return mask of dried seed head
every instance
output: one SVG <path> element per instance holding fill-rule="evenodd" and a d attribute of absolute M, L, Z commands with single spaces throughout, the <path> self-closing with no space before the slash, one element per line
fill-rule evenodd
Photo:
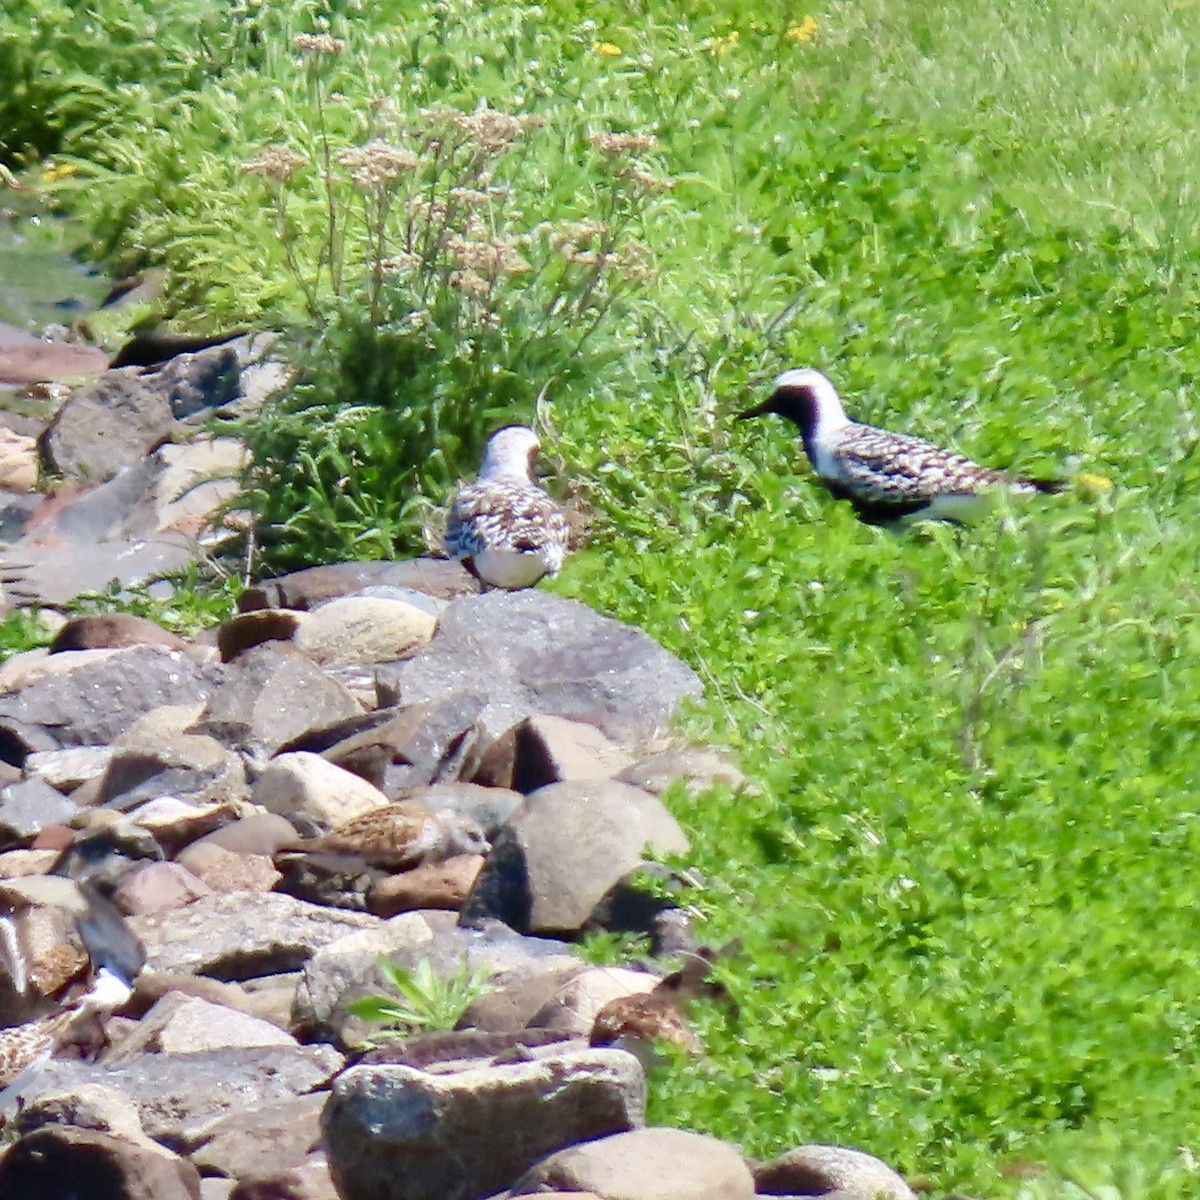
<path fill-rule="evenodd" d="M 420 267 L 423 261 L 419 255 L 407 252 L 399 252 L 381 261 L 380 266 L 384 271 L 400 272 L 414 270 Z"/>
<path fill-rule="evenodd" d="M 362 191 L 378 190 L 404 173 L 415 169 L 421 165 L 420 157 L 410 150 L 390 145 L 377 139 L 362 146 L 345 151 L 339 155 L 337 161 L 347 169 L 356 188 Z"/>
<path fill-rule="evenodd" d="M 452 272 L 449 277 L 450 286 L 468 295 L 486 295 L 490 289 L 490 285 L 487 279 L 471 268 Z"/>
<path fill-rule="evenodd" d="M 647 135 L 602 131 L 590 135 L 589 140 L 593 147 L 608 156 L 618 156 L 631 154 L 655 148 L 658 139 L 652 135 Z"/>
<path fill-rule="evenodd" d="M 669 191 L 674 185 L 674 181 L 667 177 L 661 177 L 639 169 L 629 168 L 619 172 L 620 177 L 628 181 L 647 193 Z"/>
<path fill-rule="evenodd" d="M 607 227 L 601 222 L 589 219 L 579 221 L 563 222 L 551 229 L 550 242 L 557 247 L 586 245 L 601 239 L 607 231 Z"/>
<path fill-rule="evenodd" d="M 293 37 L 293 46 L 296 51 L 309 57 L 315 58 L 336 56 L 345 51 L 347 43 L 344 39 L 334 37 L 326 33 L 318 34 L 301 34 Z"/>
<path fill-rule="evenodd" d="M 255 157 L 243 163 L 242 168 L 245 173 L 259 176 L 280 183 L 286 182 L 297 170 L 306 165 L 308 160 L 295 151 L 281 144 L 269 144 L 261 149 Z"/>
<path fill-rule="evenodd" d="M 531 269 L 529 263 L 516 251 L 517 239 L 510 237 L 498 237 L 490 241 L 471 240 L 459 237 L 450 239 L 449 248 L 457 263 L 464 271 L 475 272 L 488 277 L 494 277 L 501 274 L 514 275 L 526 273 Z"/>

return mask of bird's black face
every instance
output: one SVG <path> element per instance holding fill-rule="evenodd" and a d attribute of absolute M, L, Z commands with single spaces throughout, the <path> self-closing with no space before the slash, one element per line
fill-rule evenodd
<path fill-rule="evenodd" d="M 808 436 L 816 425 L 818 408 L 814 387 L 807 385 L 792 385 L 777 388 L 766 401 L 740 414 L 738 419 L 747 419 L 769 414 L 775 414 L 781 416 L 797 425 L 804 436 Z"/>

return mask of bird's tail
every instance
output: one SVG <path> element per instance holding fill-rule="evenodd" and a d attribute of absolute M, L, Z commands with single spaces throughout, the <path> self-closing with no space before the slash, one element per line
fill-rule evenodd
<path fill-rule="evenodd" d="M 1022 477 L 1016 480 L 1017 487 L 1022 491 L 1031 492 L 1037 492 L 1045 494 L 1058 494 L 1064 492 L 1068 486 L 1067 481 L 1034 478 L 1028 477 Z"/>

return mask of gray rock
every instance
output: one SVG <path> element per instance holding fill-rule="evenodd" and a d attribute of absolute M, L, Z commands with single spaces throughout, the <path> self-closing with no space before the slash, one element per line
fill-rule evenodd
<path fill-rule="evenodd" d="M 211 693 L 205 714 L 195 731 L 210 734 L 227 745 L 246 750 L 271 753 L 308 730 L 362 713 L 359 705 L 342 686 L 328 677 L 313 662 L 284 643 L 267 643 L 251 648 L 225 667 L 222 685 Z"/>
<path fill-rule="evenodd" d="M 139 465 L 155 446 L 183 432 L 178 421 L 229 401 L 237 394 L 238 368 L 236 355 L 230 347 L 218 347 L 195 354 L 178 355 L 155 371 L 142 372 L 134 367 L 109 371 L 75 391 L 61 409 L 41 440 L 42 454 L 49 469 L 65 476 L 93 481 L 110 479 L 123 468 Z"/>
<path fill-rule="evenodd" d="M 679 779 L 686 781 L 689 791 L 702 791 L 719 784 L 735 791 L 745 785 L 745 776 L 727 757 L 713 750 L 700 747 L 688 747 L 683 749 L 662 751 L 642 759 L 618 773 L 614 778 L 658 795 Z"/>
<path fill-rule="evenodd" d="M 125 812 L 154 798 L 169 795 L 185 799 L 192 803 L 228 803 L 241 798 L 246 790 L 245 771 L 240 758 L 214 738 L 187 734 L 139 740 L 139 745 L 116 749 L 99 784 L 97 803 Z"/>
<path fill-rule="evenodd" d="M 25 762 L 25 771 L 27 775 L 41 779 L 63 793 L 68 793 L 86 782 L 103 774 L 112 755 L 112 748 L 108 746 L 82 746 L 69 749 L 35 753 L 28 756 Z"/>
<path fill-rule="evenodd" d="M 610 1200 L 753 1200 L 755 1182 L 738 1151 L 712 1137 L 672 1128 L 649 1128 L 620 1133 L 564 1149 L 543 1160 L 512 1186 L 512 1196 L 554 1191 L 593 1192 Z"/>
<path fill-rule="evenodd" d="M 437 782 L 456 780 L 476 743 L 475 723 L 486 702 L 481 695 L 462 693 L 438 701 L 399 709 L 381 709 L 367 715 L 370 720 L 346 725 L 344 733 L 337 727 L 315 731 L 313 735 L 285 748 L 321 752 L 328 760 L 371 779 L 391 799 L 406 795 L 414 788 Z"/>
<path fill-rule="evenodd" d="M 689 846 L 685 835 L 660 801 L 639 789 L 609 780 L 558 783 L 531 793 L 493 842 L 492 851 L 462 912 L 462 923 L 472 924 L 484 917 L 496 918 L 522 932 L 576 931 L 582 927 L 611 888 L 640 864 L 647 847 L 666 853 L 684 853 Z"/>
<path fill-rule="evenodd" d="M 271 1175 L 303 1164 L 320 1142 L 320 1115 L 328 1098 L 325 1092 L 238 1111 L 217 1120 L 197 1135 L 190 1157 L 205 1175 L 218 1174 L 238 1179 Z"/>
<path fill-rule="evenodd" d="M 121 911 L 127 914 L 143 914 L 181 908 L 214 890 L 179 862 L 147 862 L 125 874 L 113 895 L 113 900 Z"/>
<path fill-rule="evenodd" d="M 405 799 L 422 805 L 434 813 L 449 812 L 475 820 L 490 841 L 525 799 L 520 793 L 510 789 L 489 787 L 458 781 L 416 788 L 406 794 Z"/>
<path fill-rule="evenodd" d="M 143 1053 L 184 1054 L 232 1048 L 296 1046 L 296 1040 L 274 1024 L 232 1008 L 199 997 L 170 992 L 157 1001 L 141 1020 L 134 1031 L 105 1062 L 114 1065 L 130 1062 L 136 1055 Z"/>
<path fill-rule="evenodd" d="M 196 1167 L 161 1147 L 135 1143 L 108 1133 L 65 1126 L 48 1126 L 19 1139 L 0 1160 L 0 1195 L 11 1197 L 40 1197 L 49 1200 L 86 1195 L 87 1200 L 200 1200 L 200 1182 Z M 80 1192 L 81 1181 L 86 1181 L 86 1192 Z"/>
<path fill-rule="evenodd" d="M 269 763 L 259 777 L 251 794 L 251 801 L 270 813 L 286 817 L 299 815 L 312 822 L 316 829 L 324 831 L 350 818 L 387 804 L 389 799 L 372 784 L 316 754 L 305 752 L 282 753 Z"/>
<path fill-rule="evenodd" d="M 18 1133 L 23 1135 L 49 1125 L 65 1125 L 109 1133 L 131 1140 L 140 1140 L 145 1137 L 135 1106 L 125 1097 L 111 1089 L 93 1084 L 84 1084 L 71 1091 L 44 1093 L 16 1114 L 13 1123 Z"/>
<path fill-rule="evenodd" d="M 47 825 L 67 823 L 79 813 L 79 806 L 73 801 L 41 778 L 33 777 L 0 788 L 0 850 L 28 842 Z"/>
<path fill-rule="evenodd" d="M 667 724 L 683 698 L 701 696 L 701 683 L 693 671 L 639 630 L 597 614 L 583 604 L 543 592 L 529 590 L 515 593 L 493 592 L 456 601 L 443 613 L 435 639 L 408 661 L 377 668 L 381 703 L 417 703 L 486 687 L 489 703 L 480 720 L 487 737 L 494 739 L 527 716 L 540 713 L 592 724 L 621 745 L 634 745 L 650 738 Z"/>
<path fill-rule="evenodd" d="M 202 974 L 230 982 L 296 969 L 304 964 L 318 948 L 352 931 L 377 927 L 381 920 L 371 916 L 327 909 L 276 893 L 233 893 L 203 897 L 182 910 L 130 918 L 129 924 L 146 947 L 148 969 Z"/>
<path fill-rule="evenodd" d="M 379 561 L 332 564 L 310 568 L 245 589 L 239 598 L 239 608 L 243 611 L 274 607 L 307 610 L 335 597 L 365 592 L 368 588 L 387 586 L 412 590 L 435 598 L 446 599 L 479 592 L 480 584 L 459 562 L 437 559 L 419 558 L 400 562 Z"/>
<path fill-rule="evenodd" d="M 51 1090 L 74 1090 L 85 1084 L 96 1084 L 120 1093 L 134 1104 L 147 1135 L 173 1148 L 187 1149 L 201 1130 L 221 1116 L 253 1106 L 288 1100 L 322 1087 L 343 1065 L 343 1057 L 330 1046 L 233 1048 L 185 1054 L 142 1054 L 125 1064 L 111 1066 L 79 1060 L 58 1059 L 47 1062 L 34 1082 L 17 1089 L 16 1097 L 28 1101 Z"/>
<path fill-rule="evenodd" d="M 206 698 L 216 689 L 226 668 L 201 663 L 185 653 L 144 646 L 115 651 L 100 660 L 91 661 L 76 669 L 39 678 L 15 694 L 0 697 L 0 739 L 11 729 L 19 739 L 22 727 L 40 731 L 63 747 L 109 745 L 140 717 L 157 708 Z"/>
<path fill-rule="evenodd" d="M 515 1033 L 527 1028 L 531 1019 L 550 1002 L 561 993 L 568 982 L 587 968 L 580 961 L 550 967 L 536 961 L 523 970 L 510 971 L 504 984 L 496 986 L 473 1001 L 460 1018 L 456 1028 L 495 1032 Z"/>
<path fill-rule="evenodd" d="M 558 1148 L 642 1124 L 646 1084 L 636 1060 L 620 1051 L 565 1051 L 544 1059 L 456 1071 L 443 1064 L 438 1075 L 401 1065 L 358 1065 L 343 1073 L 335 1083 L 322 1120 L 330 1166 L 339 1194 L 346 1200 L 476 1200 L 506 1187 L 540 1157 Z"/>
<path fill-rule="evenodd" d="M 529 717 L 516 726 L 514 732 L 514 761 L 511 785 L 517 792 L 528 793 L 557 781 L 609 779 L 633 763 L 632 756 L 614 743 L 594 726 L 543 714 Z"/>
<path fill-rule="evenodd" d="M 836 1145 L 808 1144 L 789 1151 L 783 1155 L 753 1168 L 757 1192 L 774 1195 L 790 1193 L 817 1196 L 836 1191 L 856 1200 L 916 1200 L 914 1193 L 901 1176 L 881 1160 L 862 1151 Z"/>

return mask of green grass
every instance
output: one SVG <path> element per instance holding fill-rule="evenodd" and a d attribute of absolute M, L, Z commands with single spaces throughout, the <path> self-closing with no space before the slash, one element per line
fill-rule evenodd
<path fill-rule="evenodd" d="M 345 29 L 354 53 L 340 82 L 351 114 L 375 85 L 414 105 L 441 99 L 470 109 L 479 96 L 540 113 L 564 129 L 653 129 L 676 186 L 645 233 L 657 269 L 649 303 L 627 314 L 623 359 L 570 404 L 549 404 L 553 457 L 597 507 L 596 537 L 554 586 L 650 631 L 702 672 L 711 699 L 688 726 L 737 748 L 753 785 L 743 794 L 669 798 L 692 837 L 708 940 L 744 937 L 745 954 L 725 970 L 740 1009 L 699 1014 L 709 1056 L 653 1079 L 651 1119 L 708 1130 L 765 1156 L 803 1139 L 858 1144 L 944 1191 L 1033 1200 L 1171 1200 L 1197 1190 L 1189 1153 L 1197 1144 L 1198 815 L 1194 770 L 1200 727 L 1196 386 L 1200 319 L 1200 212 L 1196 199 L 1200 6 L 1190 3 L 921 4 L 911 0 L 745 8 L 714 0 L 674 13 L 656 6 L 542 5 L 380 6 Z M 260 144 L 313 119 L 282 31 L 231 51 L 209 84 L 173 93 L 146 65 L 104 135 L 79 124 L 67 131 L 88 186 L 67 199 L 120 251 L 170 263 L 178 309 L 213 321 L 295 311 L 269 213 L 238 165 Z M 804 363 L 830 372 L 855 416 L 919 432 L 993 464 L 1112 481 L 1016 506 L 972 533 L 926 527 L 900 537 L 863 526 L 812 483 L 792 434 L 779 423 L 730 421 L 781 367 Z M 558 213 L 578 198 L 566 140 L 539 151 L 540 204 Z M 1021 1182 L 1016 1163 L 1060 1164 L 1078 1182 Z M 302 9 L 273 4 L 257 18 L 276 31 L 307 28 Z M 819 23 L 811 42 L 786 37 L 809 14 Z M 177 26 L 195 10 L 178 0 L 166 7 Z"/>

